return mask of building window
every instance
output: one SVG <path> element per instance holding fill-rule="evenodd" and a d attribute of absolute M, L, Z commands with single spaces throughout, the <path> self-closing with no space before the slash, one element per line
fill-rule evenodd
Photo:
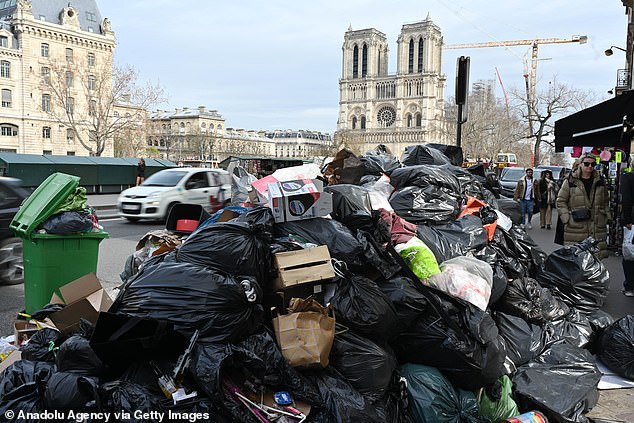
<path fill-rule="evenodd" d="M 358 58 L 359 50 L 358 46 L 355 45 L 353 49 L 353 78 L 358 78 Z"/>
<path fill-rule="evenodd" d="M 74 77 L 73 72 L 69 71 L 66 71 L 65 76 L 66 83 L 67 87 L 73 87 L 74 85 Z"/>
<path fill-rule="evenodd" d="M 4 36 L 0 36 L 0 47 L 8 48 L 8 37 Z"/>
<path fill-rule="evenodd" d="M 413 123 L 412 116 L 411 114 L 407 114 L 406 119 L 408 129 L 410 127 L 412 127 L 412 121 Z"/>
<path fill-rule="evenodd" d="M 97 89 L 97 81 L 95 76 L 93 75 L 89 75 L 88 78 L 88 82 L 87 80 L 88 89 L 92 91 Z"/>
<path fill-rule="evenodd" d="M 68 144 L 73 144 L 75 139 L 75 134 L 73 130 L 71 129 L 67 129 L 66 139 Z"/>
<path fill-rule="evenodd" d="M 95 64 L 95 54 L 93 53 L 88 53 L 87 58 L 88 67 L 89 66 L 94 66 Z"/>
<path fill-rule="evenodd" d="M 41 56 L 44 57 L 49 57 L 49 44 L 45 43 L 42 43 L 41 46 Z"/>
<path fill-rule="evenodd" d="M 95 116 L 96 114 L 97 106 L 97 102 L 94 100 L 90 100 L 89 105 L 89 115 L 91 116 Z"/>
<path fill-rule="evenodd" d="M 8 124 L 3 124 L 1 125 L 0 126 L 0 134 L 3 136 L 17 136 L 18 134 L 18 129 L 16 126 Z"/>
<path fill-rule="evenodd" d="M 50 112 L 51 110 L 51 96 L 48 94 L 43 94 L 42 97 L 42 111 L 46 112 Z"/>
<path fill-rule="evenodd" d="M 114 117 L 119 117 L 119 113 L 118 111 L 114 111 L 113 114 Z"/>
<path fill-rule="evenodd" d="M 419 38 L 418 53 L 418 64 L 417 69 L 418 67 L 418 72 L 423 72 L 423 47 L 424 43 L 423 38 Z"/>
<path fill-rule="evenodd" d="M 72 63 L 73 61 L 73 49 L 69 48 L 66 48 L 65 51 L 66 60 L 68 63 Z"/>
<path fill-rule="evenodd" d="M 44 126 L 42 129 L 42 138 L 46 139 L 50 139 L 51 137 L 51 127 L 47 126 Z"/>
<path fill-rule="evenodd" d="M 39 20 L 42 21 L 46 21 L 46 16 L 44 15 L 39 15 Z"/>
<path fill-rule="evenodd" d="M 52 155 L 52 150 L 43 150 L 43 153 L 41 154 L 46 155 Z"/>
<path fill-rule="evenodd" d="M 86 12 L 86 19 L 90 22 L 96 22 L 96 16 L 93 12 L 87 11 Z"/>
<path fill-rule="evenodd" d="M 408 68 L 408 73 L 413 73 L 414 65 L 414 43 L 413 39 L 410 39 L 409 46 Z"/>
<path fill-rule="evenodd" d="M 364 44 L 362 50 L 362 77 L 366 77 L 367 75 L 368 55 L 368 48 L 366 44 Z"/>
<path fill-rule="evenodd" d="M 7 89 L 2 89 L 1 96 L 1 106 L 7 108 L 11 108 L 12 106 L 12 95 L 11 90 Z"/>
<path fill-rule="evenodd" d="M 49 83 L 50 81 L 50 68 L 46 67 L 42 67 L 41 70 L 41 76 L 44 82 Z"/>
<path fill-rule="evenodd" d="M 0 77 L 6 78 L 10 78 L 10 69 L 11 65 L 9 61 L 3 60 L 1 61 L 0 62 Z"/>
<path fill-rule="evenodd" d="M 72 97 L 68 97 L 66 106 L 67 114 L 71 116 L 74 114 L 74 104 L 75 106 L 74 98 Z"/>
<path fill-rule="evenodd" d="M 365 116 L 362 116 L 361 119 L 360 128 L 362 129 L 366 129 L 366 120 Z"/>
<path fill-rule="evenodd" d="M 419 129 L 422 125 L 422 116 L 419 112 L 419 114 L 416 114 L 416 127 L 419 127 Z"/>
<path fill-rule="evenodd" d="M 67 156 L 75 156 L 75 152 L 73 151 L 67 151 Z"/>
<path fill-rule="evenodd" d="M 357 119 L 358 118 L 354 117 L 352 119 L 352 129 L 356 129 Z"/>

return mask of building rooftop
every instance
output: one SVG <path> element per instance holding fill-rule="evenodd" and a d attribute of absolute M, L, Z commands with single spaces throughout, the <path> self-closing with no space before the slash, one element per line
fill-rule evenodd
<path fill-rule="evenodd" d="M 66 7 L 70 6 L 76 9 L 81 29 L 88 32 L 101 33 L 101 28 L 102 18 L 96 2 L 96 0 L 31 0 L 33 18 L 52 23 L 59 24 L 60 20 L 59 13 Z M 0 19 L 6 19 L 14 14 L 17 7 L 17 0 L 0 0 Z"/>

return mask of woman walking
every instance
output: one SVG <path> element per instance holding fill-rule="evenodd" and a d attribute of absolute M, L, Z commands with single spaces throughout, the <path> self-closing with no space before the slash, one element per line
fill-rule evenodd
<path fill-rule="evenodd" d="M 137 165 L 136 178 L 136 186 L 137 186 L 141 185 L 144 181 L 145 177 L 145 166 L 146 168 L 145 162 L 143 158 L 140 158 Z"/>
<path fill-rule="evenodd" d="M 554 181 L 552 171 L 548 170 L 544 170 L 541 174 L 541 177 L 537 185 L 536 196 L 539 202 L 540 212 L 540 225 L 542 229 L 551 229 L 552 221 L 552 211 L 555 205 L 558 187 L 556 182 Z"/>
<path fill-rule="evenodd" d="M 564 245 L 574 244 L 591 236 L 598 242 L 599 254 L 600 259 L 607 257 L 607 226 L 609 218 L 608 193 L 603 178 L 594 168 L 596 164 L 596 157 L 592 154 L 586 153 L 580 157 L 579 164 L 564 181 L 557 197 L 556 203 L 559 216 L 564 225 L 563 234 Z"/>

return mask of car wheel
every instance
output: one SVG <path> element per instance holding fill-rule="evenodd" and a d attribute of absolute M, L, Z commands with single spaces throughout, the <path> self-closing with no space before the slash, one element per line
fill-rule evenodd
<path fill-rule="evenodd" d="M 24 268 L 23 255 L 22 240 L 18 238 L 9 238 L 0 242 L 0 284 L 9 285 L 20 284 L 24 282 Z"/>
<path fill-rule="evenodd" d="M 139 221 L 139 218 L 133 217 L 124 217 L 130 222 L 135 222 Z"/>

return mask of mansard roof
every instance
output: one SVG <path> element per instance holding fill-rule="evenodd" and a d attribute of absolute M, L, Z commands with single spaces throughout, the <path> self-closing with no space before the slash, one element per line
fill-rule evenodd
<path fill-rule="evenodd" d="M 77 12 L 78 17 L 81 29 L 88 32 L 90 27 L 94 33 L 101 33 L 100 27 L 102 22 L 102 18 L 96 0 L 31 0 L 33 17 L 36 19 L 41 19 L 51 23 L 59 23 L 59 13 L 66 7 L 73 7 Z M 16 9 L 17 0 L 0 0 L 0 19 L 4 19 L 13 14 Z"/>

